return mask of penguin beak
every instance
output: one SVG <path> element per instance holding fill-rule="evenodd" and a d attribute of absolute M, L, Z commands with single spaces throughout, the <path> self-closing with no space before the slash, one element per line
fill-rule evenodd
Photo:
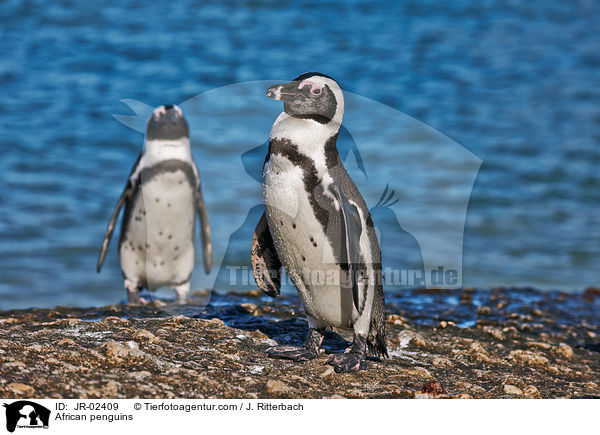
<path fill-rule="evenodd" d="M 288 101 L 292 99 L 297 95 L 298 91 L 298 82 L 289 82 L 291 83 L 278 84 L 270 87 L 266 92 L 266 96 L 275 100 L 279 100 Z"/>
<path fill-rule="evenodd" d="M 155 120 L 163 119 L 169 121 L 176 121 L 183 116 L 181 109 L 175 105 L 163 105 L 156 108 L 153 112 L 153 116 Z"/>
<path fill-rule="evenodd" d="M 174 105 L 166 105 L 164 106 L 166 110 L 165 119 L 171 121 L 175 121 L 179 119 L 182 115 L 182 113 L 178 106 Z"/>

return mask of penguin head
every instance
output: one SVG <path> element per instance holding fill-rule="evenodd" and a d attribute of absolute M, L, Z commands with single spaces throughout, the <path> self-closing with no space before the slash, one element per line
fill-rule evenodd
<path fill-rule="evenodd" d="M 333 121 L 341 125 L 344 109 L 344 102 L 342 90 L 334 79 L 321 73 L 311 72 L 301 74 L 289 83 L 274 85 L 268 89 L 266 95 L 272 99 L 284 101 L 284 112 L 293 117 L 297 118 L 314 120 L 322 124 L 327 124 Z"/>
<path fill-rule="evenodd" d="M 188 124 L 180 108 L 175 105 L 163 105 L 155 108 L 148 120 L 146 127 L 146 136 L 147 140 L 172 140 L 184 137 L 189 137 L 189 129 Z"/>

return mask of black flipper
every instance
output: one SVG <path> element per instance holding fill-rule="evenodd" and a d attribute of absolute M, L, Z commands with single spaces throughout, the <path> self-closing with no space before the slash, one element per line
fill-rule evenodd
<path fill-rule="evenodd" d="M 272 237 L 269 230 L 265 214 L 263 213 L 258 223 L 253 236 L 251 251 L 251 261 L 256 282 L 260 290 L 264 293 L 272 297 L 277 297 L 280 293 L 282 264 L 275 249 Z"/>
<path fill-rule="evenodd" d="M 340 205 L 342 241 L 342 248 L 343 250 L 341 258 L 342 262 L 346 262 L 348 270 L 348 277 L 352 284 L 352 288 L 353 302 L 356 309 L 360 312 L 360 291 L 358 285 L 357 277 L 358 266 L 360 262 L 360 239 L 362 232 L 362 227 L 357 206 L 349 202 L 337 185 L 332 184 L 332 189 L 334 194 Z"/>
<path fill-rule="evenodd" d="M 124 204 L 128 201 L 135 188 L 131 181 L 131 176 L 136 170 L 143 154 L 143 152 L 139 154 L 139 155 L 129 175 L 127 183 L 116 205 L 108 225 L 102 245 L 97 265 L 97 273 L 101 270 L 107 251 L 115 226 L 119 213 Z"/>
<path fill-rule="evenodd" d="M 212 249 L 211 234 L 207 210 L 203 198 L 200 185 L 199 184 L 195 194 L 195 208 L 200 221 L 201 231 L 201 237 L 203 249 L 203 261 L 206 274 L 209 274 L 212 266 Z"/>

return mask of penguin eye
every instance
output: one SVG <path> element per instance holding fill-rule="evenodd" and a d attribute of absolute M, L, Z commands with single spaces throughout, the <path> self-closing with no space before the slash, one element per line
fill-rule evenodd
<path fill-rule="evenodd" d="M 319 88 L 317 88 L 313 87 L 310 92 L 311 94 L 316 96 L 321 94 L 322 90 Z"/>

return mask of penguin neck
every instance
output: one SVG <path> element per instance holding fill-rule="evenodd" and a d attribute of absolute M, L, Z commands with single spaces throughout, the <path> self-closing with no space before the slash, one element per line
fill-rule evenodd
<path fill-rule="evenodd" d="M 273 125 L 270 136 L 270 140 L 288 140 L 297 146 L 299 152 L 311 158 L 315 163 L 317 169 L 326 169 L 333 162 L 337 163 L 338 152 L 336 147 L 336 143 L 340 128 L 340 123 L 333 120 L 326 124 L 323 124 L 311 119 L 304 119 L 292 117 L 283 111 Z"/>
<path fill-rule="evenodd" d="M 143 158 L 144 162 L 144 166 L 151 166 L 162 161 L 175 159 L 188 162 L 193 160 L 190 149 L 190 143 L 189 138 L 185 137 L 176 139 L 160 139 L 146 140 L 144 146 L 144 154 Z"/>

